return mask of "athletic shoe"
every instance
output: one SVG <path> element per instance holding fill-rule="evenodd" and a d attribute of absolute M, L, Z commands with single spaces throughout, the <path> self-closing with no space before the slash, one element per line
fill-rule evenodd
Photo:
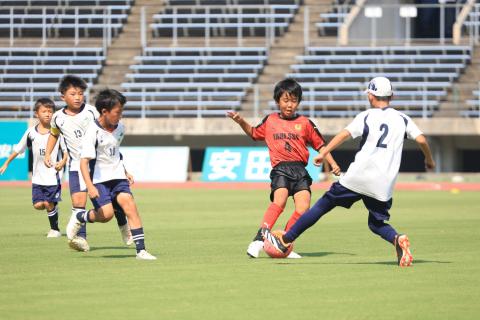
<path fill-rule="evenodd" d="M 397 255 L 398 263 L 399 267 L 407 267 L 411 265 L 413 261 L 413 257 L 409 249 L 410 245 L 407 235 L 397 235 L 394 242 Z"/>
<path fill-rule="evenodd" d="M 79 221 L 78 220 L 75 213 L 72 213 L 72 214 L 68 223 L 66 227 L 66 232 L 67 238 L 68 240 L 72 240 L 76 237 L 78 232 L 84 223 L 82 223 Z"/>
<path fill-rule="evenodd" d="M 122 238 L 123 242 L 128 246 L 132 245 L 134 243 L 132 235 L 129 227 L 127 222 L 127 224 L 123 225 L 124 226 L 119 226 L 119 228 Z"/>
<path fill-rule="evenodd" d="M 292 259 L 301 259 L 302 257 L 302 256 L 295 252 L 291 251 L 289 255 L 285 258 Z"/>
<path fill-rule="evenodd" d="M 89 245 L 86 239 L 85 239 L 81 237 L 75 236 L 73 239 L 68 241 L 70 248 L 71 248 L 78 251 L 84 252 L 88 252 L 90 249 Z"/>
<path fill-rule="evenodd" d="M 51 229 L 48 233 L 46 237 L 49 238 L 58 238 L 62 236 L 61 232 L 57 230 Z"/>
<path fill-rule="evenodd" d="M 252 258 L 258 258 L 258 257 L 260 253 L 263 249 L 263 241 L 258 240 L 254 240 L 256 241 L 251 242 L 248 247 L 247 250 L 247 255 L 251 257 Z"/>
<path fill-rule="evenodd" d="M 142 250 L 136 254 L 136 259 L 139 260 L 156 260 L 157 258 L 149 253 L 145 250 Z"/>
<path fill-rule="evenodd" d="M 277 250 L 282 252 L 285 253 L 287 252 L 290 246 L 290 244 L 284 243 L 282 237 L 275 234 L 271 233 L 269 229 L 266 229 L 264 235 L 265 241 L 269 241 L 271 245 L 273 245 Z"/>

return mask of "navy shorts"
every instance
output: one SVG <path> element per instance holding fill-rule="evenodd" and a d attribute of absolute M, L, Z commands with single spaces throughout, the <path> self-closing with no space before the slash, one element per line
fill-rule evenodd
<path fill-rule="evenodd" d="M 310 187 L 312 183 L 312 179 L 309 174 L 305 167 L 305 164 L 301 162 L 281 162 L 271 170 L 270 176 L 271 182 L 271 187 L 270 200 L 273 201 L 273 196 L 276 189 L 282 188 L 286 188 L 288 191 L 288 195 L 291 196 L 295 195 L 298 191 L 306 190 L 310 192 Z"/>
<path fill-rule="evenodd" d="M 36 184 L 32 184 L 32 203 L 34 204 L 38 202 L 41 202 L 46 201 L 52 203 L 56 203 L 60 201 L 61 201 L 61 186 L 60 184 L 56 185 L 46 186 Z"/>
<path fill-rule="evenodd" d="M 75 193 L 82 192 L 86 192 L 86 186 L 80 173 L 76 171 L 69 171 L 69 183 L 70 193 L 71 195 Z"/>
<path fill-rule="evenodd" d="M 338 182 L 334 182 L 331 187 L 330 190 L 325 193 L 324 197 L 327 197 L 335 206 L 339 206 L 349 208 L 357 201 L 362 200 L 365 206 L 369 212 L 376 220 L 385 221 L 389 220 L 390 216 L 389 211 L 392 205 L 392 198 L 386 202 L 380 201 L 371 197 L 357 193 L 343 186 Z"/>
<path fill-rule="evenodd" d="M 112 203 L 114 207 L 118 207 L 118 202 L 117 204 L 116 198 L 119 193 L 125 193 L 132 194 L 130 189 L 128 180 L 124 179 L 118 179 L 114 180 L 111 180 L 95 184 L 95 186 L 99 193 L 99 197 L 91 200 L 91 201 L 94 206 L 96 210 L 107 204 Z"/>

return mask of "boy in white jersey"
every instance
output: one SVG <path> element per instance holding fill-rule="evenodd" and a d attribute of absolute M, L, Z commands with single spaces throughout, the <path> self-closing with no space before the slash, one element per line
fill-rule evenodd
<path fill-rule="evenodd" d="M 72 203 L 72 215 L 70 219 L 75 219 L 77 212 L 85 212 L 85 207 L 87 198 L 86 187 L 80 172 L 79 168 L 81 145 L 87 127 L 97 119 L 99 115 L 96 108 L 84 102 L 84 93 L 87 88 L 87 84 L 79 77 L 71 75 L 67 75 L 60 81 L 59 88 L 62 100 L 66 103 L 65 107 L 55 113 L 51 121 L 51 129 L 50 136 L 48 140 L 44 162 L 47 167 L 52 166 L 51 159 L 51 152 L 60 134 L 64 137 L 69 157 L 69 184 Z M 71 237 L 67 236 L 71 248 L 80 251 L 89 251 L 89 246 L 86 240 L 86 228 L 82 227 L 79 231 L 78 235 Z M 115 213 L 123 240 L 129 246 L 132 242 L 131 235 L 128 226 L 126 218 L 124 213 L 120 211 Z"/>
<path fill-rule="evenodd" d="M 117 91 L 108 89 L 100 92 L 96 100 L 95 106 L 100 114 L 99 118 L 88 127 L 83 140 L 81 154 L 80 169 L 85 181 L 89 196 L 96 210 L 77 213 L 75 220 L 71 219 L 67 226 L 67 236 L 76 234 L 79 229 L 87 222 L 100 222 L 105 223 L 112 219 L 116 207 L 122 208 L 128 218 L 128 220 L 136 247 L 137 253 L 136 258 L 142 260 L 156 260 L 156 258 L 145 250 L 143 227 L 138 211 L 129 186 L 134 180 L 126 171 L 122 162 L 122 156 L 118 150 L 124 137 L 124 126 L 120 121 L 126 99 L 122 94 Z"/>
<path fill-rule="evenodd" d="M 63 139 L 59 139 L 54 146 L 51 155 L 52 158 L 56 160 L 54 167 L 48 168 L 43 163 L 47 141 L 50 130 L 50 122 L 55 109 L 55 105 L 53 101 L 47 98 L 41 98 L 36 101 L 34 108 L 35 116 L 40 122 L 34 126 L 29 128 L 15 147 L 12 153 L 0 169 L 0 175 L 5 172 L 10 162 L 20 154 L 24 153 L 27 148 L 31 149 L 33 158 L 32 175 L 32 199 L 33 207 L 38 210 L 46 210 L 50 225 L 50 230 L 47 235 L 47 238 L 56 238 L 61 237 L 58 225 L 58 202 L 61 201 L 61 172 L 67 160 L 67 153 L 64 141 Z M 63 156 L 58 152 L 61 147 Z"/>
<path fill-rule="evenodd" d="M 424 154 L 426 169 L 433 169 L 435 165 L 427 140 L 423 134 L 409 117 L 389 106 L 393 93 L 390 81 L 383 77 L 378 77 L 371 80 L 366 91 L 370 104 L 372 108 L 358 114 L 348 126 L 333 138 L 329 144 L 314 159 L 315 164 L 321 163 L 326 155 L 351 137 L 355 138 L 361 135 L 360 149 L 357 153 L 354 161 L 349 167 L 347 171 L 313 207 L 303 215 L 291 229 L 283 236 L 271 233 L 268 229 L 265 233 L 265 238 L 278 250 L 286 252 L 291 243 L 329 211 L 338 205 L 349 209 L 357 200 L 362 200 L 369 212 L 368 223 L 370 230 L 395 246 L 399 267 L 410 266 L 413 260 L 408 237 L 404 234 L 397 233 L 390 225 L 385 223 L 390 217 L 389 210 L 392 204 L 392 195 L 395 181 L 397 177 L 400 165 L 404 138 L 415 140 Z"/>

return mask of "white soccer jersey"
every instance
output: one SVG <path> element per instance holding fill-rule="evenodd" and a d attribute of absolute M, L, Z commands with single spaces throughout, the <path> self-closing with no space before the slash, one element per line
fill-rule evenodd
<path fill-rule="evenodd" d="M 52 131 L 55 132 L 57 129 L 64 137 L 69 157 L 69 171 L 79 171 L 79 164 L 82 141 L 86 130 L 93 121 L 98 118 L 99 114 L 95 107 L 84 103 L 80 112 L 75 115 L 69 115 L 65 112 L 65 108 L 63 108 L 54 113 L 51 122 Z"/>
<path fill-rule="evenodd" d="M 381 201 L 387 201 L 392 198 L 393 190 L 400 166 L 404 139 L 406 138 L 414 140 L 422 133 L 411 119 L 406 115 L 390 107 L 382 109 L 373 108 L 360 113 L 355 118 L 345 129 L 348 130 L 353 138 L 362 136 L 362 140 L 360 145 L 360 149 L 356 154 L 354 162 L 351 163 L 347 171 L 339 180 L 340 184 L 351 190 L 371 197 Z"/>
<path fill-rule="evenodd" d="M 37 124 L 36 126 L 28 128 L 18 144 L 14 147 L 13 151 L 20 154 L 24 153 L 27 147 L 31 149 L 33 158 L 32 177 L 32 183 L 37 185 L 50 186 L 56 185 L 60 183 L 61 176 L 61 172 L 57 172 L 54 167 L 49 168 L 45 166 L 44 159 L 45 151 L 49 135 L 49 133 L 42 134 L 37 131 Z M 60 161 L 61 159 L 59 152 L 58 153 L 60 147 L 63 152 L 67 152 L 63 138 L 60 137 L 51 154 L 52 161 Z"/>
<path fill-rule="evenodd" d="M 81 158 L 85 158 L 92 159 L 90 166 L 90 173 L 94 184 L 111 180 L 120 179 L 126 179 L 126 176 L 119 150 L 119 148 L 124 136 L 124 126 L 120 122 L 117 127 L 112 133 L 105 130 L 95 120 L 86 131 L 82 146 L 81 154 Z"/>

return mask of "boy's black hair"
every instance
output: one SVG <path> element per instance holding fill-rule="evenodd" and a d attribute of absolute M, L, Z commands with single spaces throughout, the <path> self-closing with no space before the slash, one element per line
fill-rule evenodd
<path fill-rule="evenodd" d="M 79 77 L 74 75 L 65 75 L 60 81 L 58 89 L 60 93 L 64 94 L 70 87 L 82 89 L 84 92 L 87 88 L 87 85 L 85 81 Z"/>
<path fill-rule="evenodd" d="M 302 89 L 299 83 L 293 79 L 289 78 L 287 78 L 277 83 L 274 89 L 274 93 L 273 96 L 274 100 L 278 103 L 280 99 L 280 98 L 284 92 L 288 92 L 291 95 L 297 98 L 299 104 L 301 102 L 302 98 Z"/>
<path fill-rule="evenodd" d="M 34 106 L 34 110 L 36 113 L 39 109 L 41 105 L 42 106 L 52 109 L 52 111 L 55 111 L 55 102 L 48 98 L 40 98 L 35 102 Z"/>
<path fill-rule="evenodd" d="M 117 91 L 112 89 L 106 89 L 101 91 L 100 91 L 96 98 L 95 105 L 95 106 L 97 110 L 101 115 L 103 109 L 107 109 L 107 111 L 111 111 L 114 106 L 118 104 L 119 104 L 123 107 L 127 101 L 124 95 Z"/>

